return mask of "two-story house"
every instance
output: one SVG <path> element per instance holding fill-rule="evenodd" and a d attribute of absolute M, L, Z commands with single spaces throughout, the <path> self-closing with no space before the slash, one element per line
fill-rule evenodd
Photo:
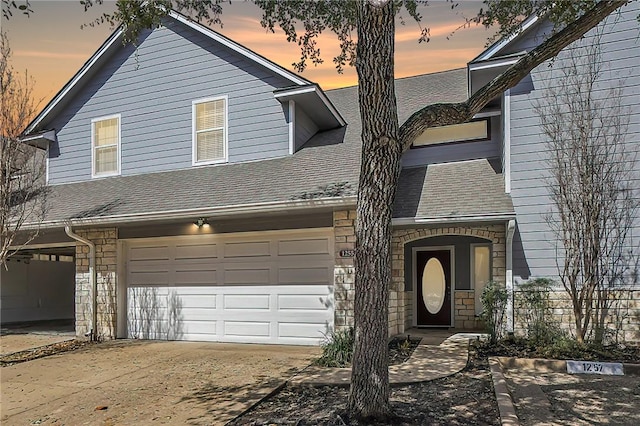
<path fill-rule="evenodd" d="M 39 237 L 9 262 L 9 271 L 2 271 L 2 322 L 73 318 L 78 336 L 93 331 L 101 338 L 148 338 L 316 345 L 328 331 L 353 323 L 353 264 L 355 207 L 361 151 L 357 86 L 328 91 L 211 30 L 172 12 L 160 28 L 143 32 L 137 47 L 122 45 L 119 28 L 26 129 L 24 142 L 46 150 L 50 205 Z M 480 292 L 490 279 L 511 286 L 519 279 L 558 275 L 552 267 L 554 251 L 541 217 L 548 209 L 540 163 L 545 154 L 531 105 L 541 95 L 540 77 L 547 67 L 544 63 L 517 87 L 495 99 L 468 124 L 428 129 L 405 155 L 394 213 L 392 282 L 389 307 L 390 335 L 415 327 L 452 327 L 469 330 L 479 326 Z M 538 42 L 546 23 L 530 18 L 519 34 L 494 44 L 464 68 L 396 80 L 400 122 L 428 103 L 462 101 Z M 608 21 L 604 49 L 608 62 L 627 64 L 627 98 L 632 109 L 631 141 L 637 148 L 639 72 L 629 65 L 640 56 L 633 21 L 638 12 L 636 4 L 624 7 L 620 19 Z"/>

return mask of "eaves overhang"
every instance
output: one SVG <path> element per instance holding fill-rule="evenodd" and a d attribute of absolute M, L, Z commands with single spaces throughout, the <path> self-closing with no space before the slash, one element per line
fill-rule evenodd
<path fill-rule="evenodd" d="M 302 87 L 292 87 L 280 89 L 274 91 L 274 97 L 279 101 L 283 103 L 293 100 L 305 110 L 322 130 L 326 130 L 344 126 L 346 122 L 339 112 L 327 97 L 320 87 L 315 84 L 310 84 Z"/>
<path fill-rule="evenodd" d="M 96 226 L 115 225 L 146 222 L 184 219 L 188 220 L 197 217 L 205 217 L 209 218 L 220 217 L 235 217 L 239 215 L 257 215 L 275 213 L 298 212 L 302 210 L 346 208 L 355 207 L 358 196 L 349 196 L 345 197 L 329 197 L 299 200 L 295 200 L 235 205 L 226 206 L 151 212 L 90 217 L 75 217 L 63 219 L 44 221 L 40 223 L 25 223 L 21 229 L 50 228 L 61 227 L 69 224 L 73 226 Z"/>
<path fill-rule="evenodd" d="M 52 142 L 56 142 L 57 138 L 55 130 L 46 130 L 41 132 L 22 137 L 18 140 L 21 142 L 39 149 L 46 150 Z"/>

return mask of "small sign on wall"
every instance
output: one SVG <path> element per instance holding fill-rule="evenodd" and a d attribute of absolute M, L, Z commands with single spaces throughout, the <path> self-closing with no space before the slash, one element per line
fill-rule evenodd
<path fill-rule="evenodd" d="M 567 372 L 570 374 L 588 374 L 611 375 L 624 375 L 623 366 L 621 363 L 594 362 L 586 361 L 571 361 L 566 361 L 567 367 Z"/>
<path fill-rule="evenodd" d="M 340 257 L 343 258 L 351 258 L 355 257 L 355 250 L 351 249 L 347 250 L 341 250 L 339 253 Z"/>

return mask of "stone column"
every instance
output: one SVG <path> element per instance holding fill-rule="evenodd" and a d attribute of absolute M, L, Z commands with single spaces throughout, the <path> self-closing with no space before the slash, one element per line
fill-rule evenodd
<path fill-rule="evenodd" d="M 116 335 L 117 305 L 117 278 L 116 274 L 117 264 L 117 228 L 97 228 L 91 229 L 76 230 L 77 234 L 92 241 L 96 247 L 96 265 L 98 294 L 97 292 L 98 312 L 97 335 L 99 339 L 114 339 Z M 89 249 L 86 245 L 80 243 L 76 245 L 76 299 L 75 327 L 77 336 L 83 336 L 90 331 L 92 302 L 89 274 Z"/>
<path fill-rule="evenodd" d="M 341 252 L 345 250 L 350 251 L 355 250 L 355 226 L 356 210 L 334 211 L 333 218 L 335 245 L 334 286 L 335 314 L 335 331 L 353 326 L 354 322 L 354 280 L 355 276 L 354 257 L 350 256 L 342 257 Z"/>

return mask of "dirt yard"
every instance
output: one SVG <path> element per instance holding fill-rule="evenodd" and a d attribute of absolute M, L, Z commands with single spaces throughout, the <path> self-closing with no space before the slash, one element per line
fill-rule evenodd
<path fill-rule="evenodd" d="M 591 425 L 598 424 L 640 426 L 640 377 L 632 376 L 571 375 L 566 373 L 549 373 L 535 374 L 509 371 L 506 376 L 514 397 L 517 413 L 522 425 L 552 424 L 557 425 Z"/>
<path fill-rule="evenodd" d="M 188 342 L 114 341 L 0 368 L 2 392 L 0 402 L 2 408 L 0 423 L 10 425 L 34 424 L 53 425 L 89 424 L 93 425 L 156 424 L 177 424 L 214 425 L 226 423 L 281 385 L 287 379 L 309 364 L 318 354 L 319 348 L 269 345 L 244 345 Z"/>

